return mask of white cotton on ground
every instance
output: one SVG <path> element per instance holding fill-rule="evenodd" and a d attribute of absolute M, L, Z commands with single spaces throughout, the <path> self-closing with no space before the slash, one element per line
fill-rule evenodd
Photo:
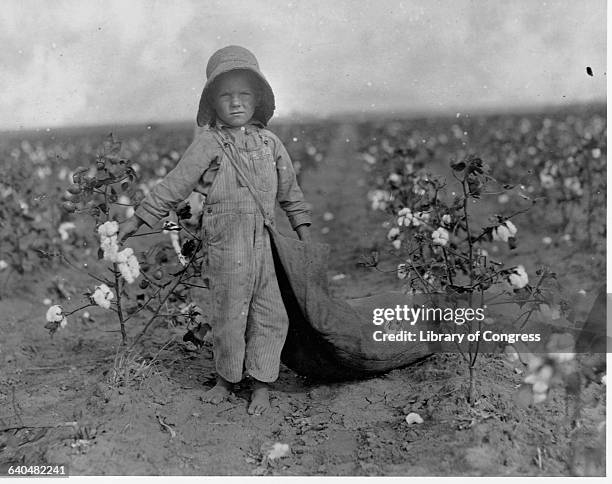
<path fill-rule="evenodd" d="M 424 422 L 424 421 L 421 416 L 418 413 L 412 412 L 407 415 L 405 419 L 407 423 L 411 425 L 414 424 L 420 424 Z"/>
<path fill-rule="evenodd" d="M 272 445 L 272 448 L 268 451 L 267 456 L 268 460 L 272 460 L 284 457 L 291 453 L 289 444 L 286 444 L 277 442 Z"/>

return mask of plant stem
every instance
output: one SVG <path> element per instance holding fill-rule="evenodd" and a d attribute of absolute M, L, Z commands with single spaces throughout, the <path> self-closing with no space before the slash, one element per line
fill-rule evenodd
<path fill-rule="evenodd" d="M 129 235 L 126 239 L 129 238 L 139 237 L 141 236 L 158 234 L 162 233 L 162 230 L 158 230 L 158 231 L 147 232 L 136 234 Z"/>
<path fill-rule="evenodd" d="M 475 382 L 476 376 L 476 369 L 473 364 L 469 366 L 469 379 L 468 400 L 469 404 L 473 406 L 476 402 L 476 389 L 475 385 L 476 381 Z"/>
<path fill-rule="evenodd" d="M 447 273 L 449 280 L 450 284 L 453 285 L 454 285 L 453 279 L 450 267 L 451 267 L 448 260 L 446 249 L 443 247 L 442 249 L 446 265 Z"/>
<path fill-rule="evenodd" d="M 209 287 L 196 284 L 187 282 L 182 282 L 183 285 L 191 287 L 195 287 L 205 289 L 209 289 Z M 382 271 L 385 272 L 396 272 L 396 270 L 392 271 Z"/>
<path fill-rule="evenodd" d="M 535 310 L 535 308 L 532 308 L 528 313 L 525 319 L 521 325 L 519 329 L 520 330 L 522 330 L 525 325 L 526 325 L 532 314 Z"/>
<path fill-rule="evenodd" d="M 542 302 L 542 300 L 540 299 L 526 299 L 524 300 L 514 300 L 500 301 L 492 303 L 487 303 L 487 306 L 502 305 L 502 304 L 513 303 L 519 304 L 520 303 L 538 302 Z"/>
<path fill-rule="evenodd" d="M 474 366 L 476 362 L 477 357 L 479 353 L 479 348 L 480 338 L 479 336 L 476 343 L 476 347 L 473 358 L 470 365 Z M 481 298 L 480 307 L 482 308 L 484 305 L 484 292 L 481 288 Z M 478 333 L 480 336 L 481 332 L 482 326 L 482 321 L 478 320 Z"/>
<path fill-rule="evenodd" d="M 115 273 L 115 284 L 117 299 L 117 314 L 119 319 L 122 338 L 122 344 L 124 347 L 127 343 L 127 337 L 125 327 L 125 322 L 122 309 L 121 285 L 121 281 L 117 269 L 117 264 L 113 262 L 113 266 Z"/>
<path fill-rule="evenodd" d="M 466 187 L 466 179 L 465 177 L 461 180 L 462 184 L 462 188 L 464 196 L 463 203 L 463 209 L 466 227 L 467 239 L 469 251 L 468 252 L 469 263 L 469 267 L 470 287 L 473 283 L 473 248 L 472 244 L 471 233 L 469 225 L 469 219 L 467 207 L 469 198 L 468 193 Z"/>
<path fill-rule="evenodd" d="M 417 275 L 424 287 L 424 288 L 434 290 L 432 289 L 436 289 L 433 286 L 423 279 L 423 278 L 417 270 L 411 260 L 408 260 L 409 263 L 411 268 L 416 275 Z"/>
<path fill-rule="evenodd" d="M 91 306 L 95 306 L 95 304 L 94 304 L 89 303 L 85 305 L 75 309 L 69 312 L 63 312 L 64 316 L 68 316 L 76 312 Z"/>

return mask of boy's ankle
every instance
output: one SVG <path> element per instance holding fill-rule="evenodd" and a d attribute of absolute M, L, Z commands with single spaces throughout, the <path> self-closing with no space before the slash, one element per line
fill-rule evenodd
<path fill-rule="evenodd" d="M 221 376 L 219 375 L 217 375 L 216 380 L 216 384 L 217 386 L 221 386 L 227 389 L 232 389 L 234 384 L 233 383 L 226 380 Z"/>
<path fill-rule="evenodd" d="M 269 389 L 270 387 L 270 383 L 264 382 L 257 379 L 251 376 L 250 378 L 251 382 L 251 387 L 253 390 L 263 388 Z"/>

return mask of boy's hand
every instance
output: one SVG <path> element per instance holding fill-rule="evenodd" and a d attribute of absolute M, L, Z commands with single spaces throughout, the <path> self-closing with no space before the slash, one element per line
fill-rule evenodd
<path fill-rule="evenodd" d="M 144 222 L 139 218 L 135 216 L 130 218 L 119 224 L 119 231 L 117 237 L 118 243 L 122 244 L 124 240 L 137 231 Z"/>
<path fill-rule="evenodd" d="M 310 237 L 309 226 L 304 224 L 297 227 L 296 227 L 295 231 L 296 231 L 300 240 L 307 243 L 311 241 Z"/>

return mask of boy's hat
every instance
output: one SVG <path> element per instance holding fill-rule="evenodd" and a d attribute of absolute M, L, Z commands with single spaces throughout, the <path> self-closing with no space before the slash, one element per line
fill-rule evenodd
<path fill-rule="evenodd" d="M 259 121 L 265 126 L 274 113 L 275 105 L 274 94 L 269 84 L 259 69 L 258 61 L 253 54 L 245 48 L 234 45 L 229 45 L 215 52 L 208 61 L 206 72 L 207 80 L 201 96 L 197 118 L 197 122 L 198 126 L 203 126 L 210 123 L 215 117 L 215 112 L 209 101 L 210 89 L 213 83 L 220 75 L 233 70 L 247 70 L 253 73 L 259 81 L 262 97 L 260 102 L 256 109 L 253 117 Z"/>

